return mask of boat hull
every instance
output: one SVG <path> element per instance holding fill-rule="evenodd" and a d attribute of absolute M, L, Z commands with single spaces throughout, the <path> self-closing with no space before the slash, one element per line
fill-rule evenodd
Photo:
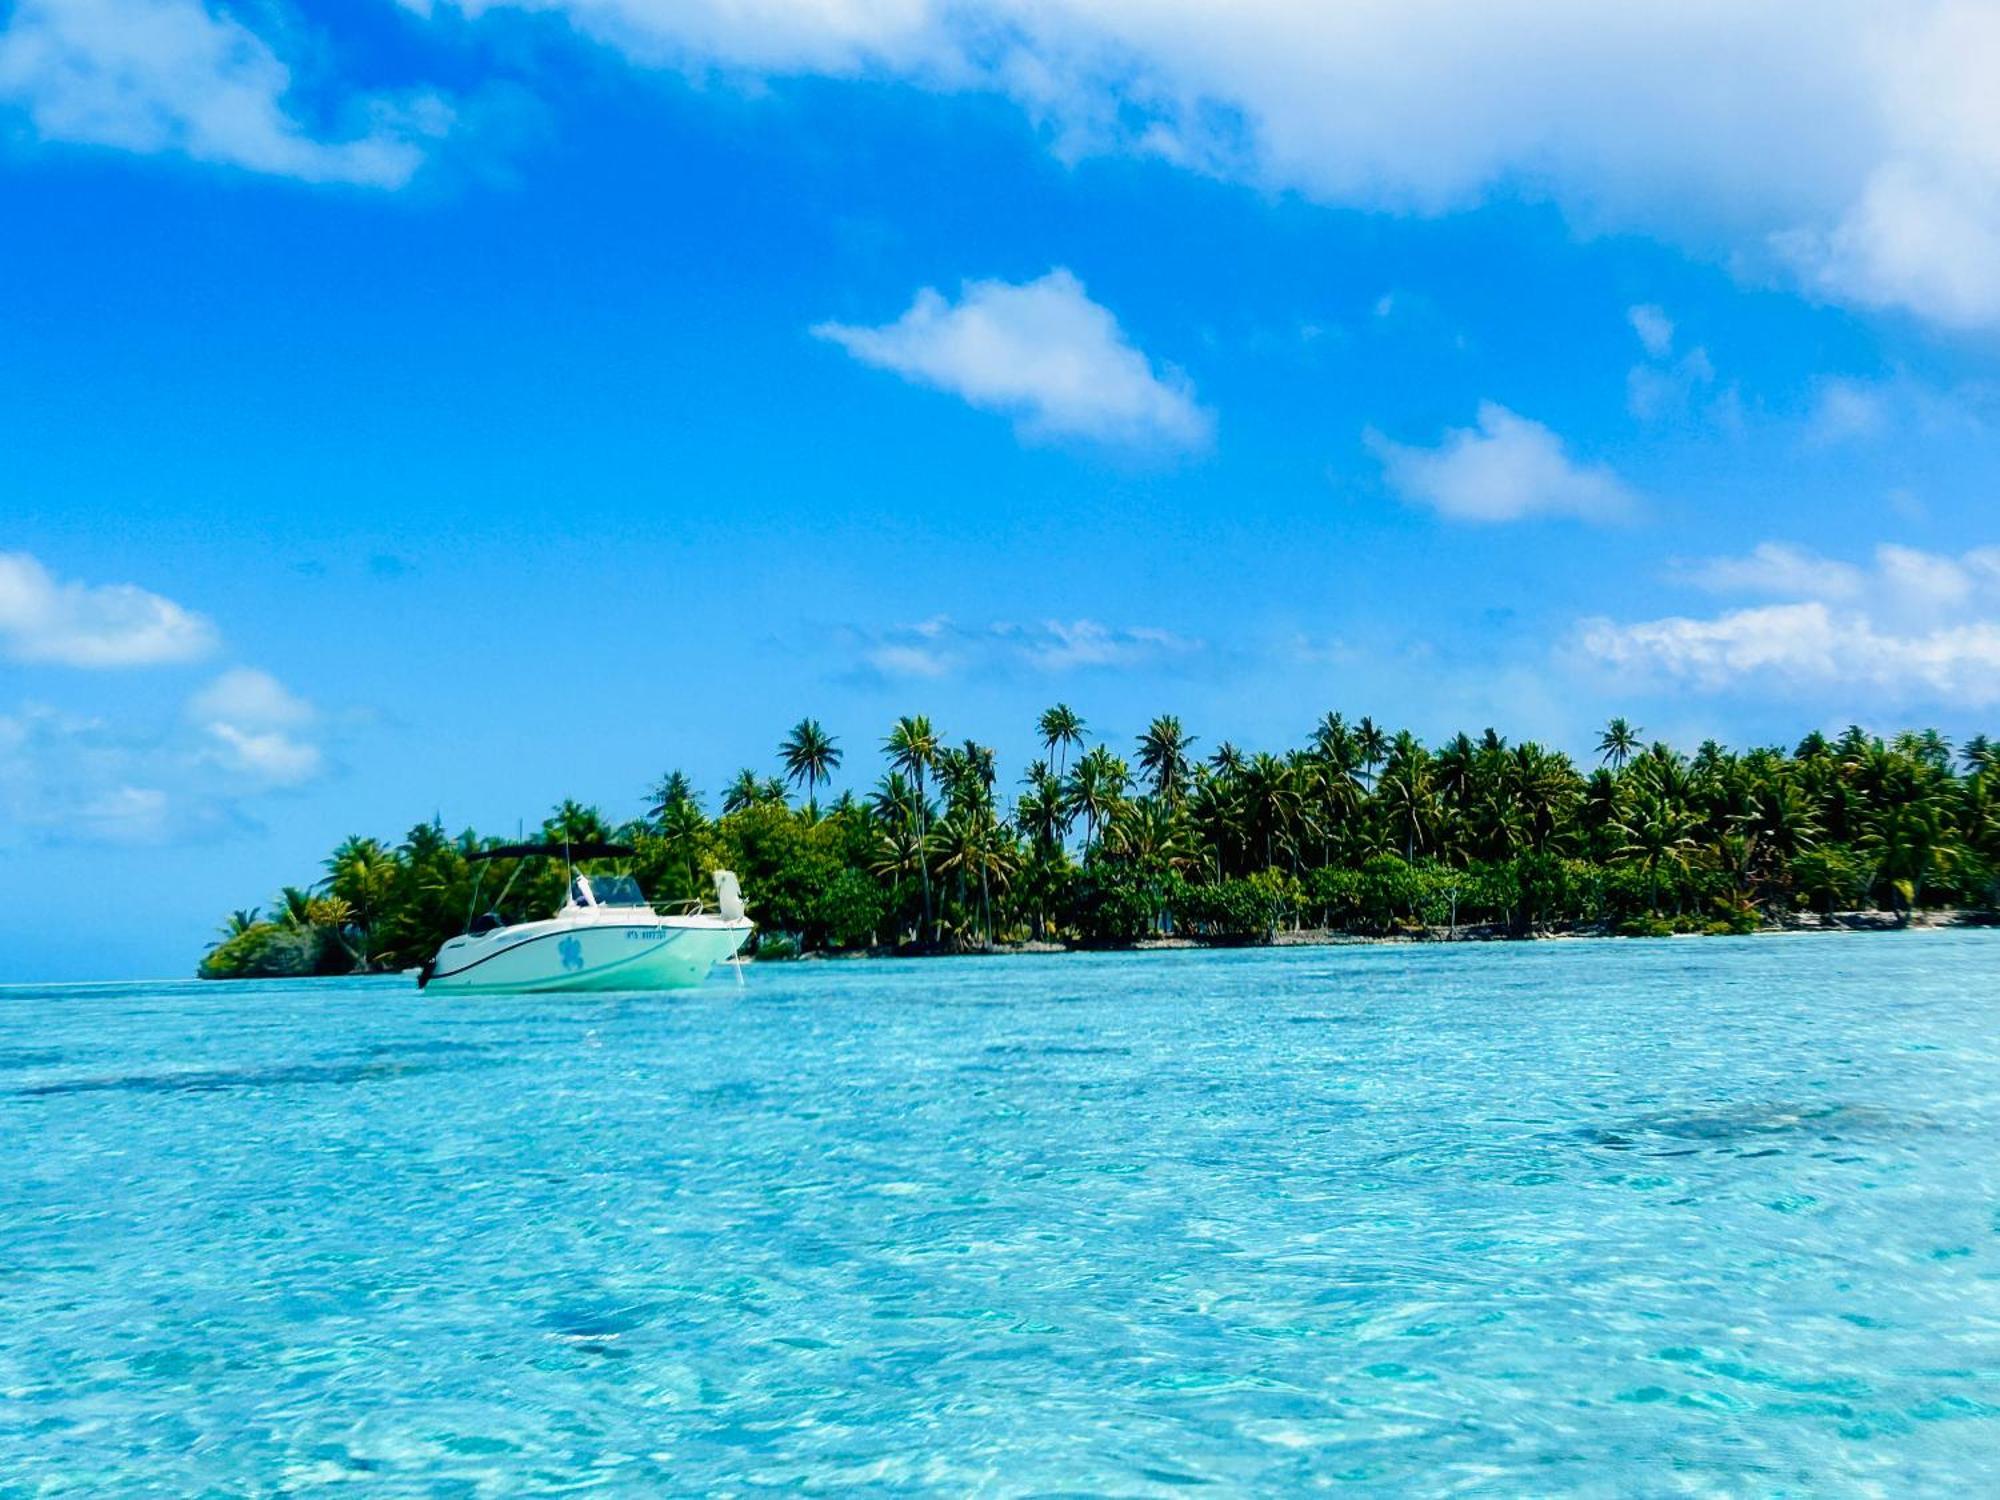
<path fill-rule="evenodd" d="M 707 917 L 578 923 L 549 921 L 451 941 L 441 949 L 425 986 L 426 993 L 630 992 L 687 988 L 703 983 L 715 964 L 735 956 L 749 936 L 754 924 Z"/>

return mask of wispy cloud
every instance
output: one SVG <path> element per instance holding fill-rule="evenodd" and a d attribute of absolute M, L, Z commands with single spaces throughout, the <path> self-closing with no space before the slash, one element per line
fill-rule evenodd
<path fill-rule="evenodd" d="M 1886 394 L 1881 388 L 1859 381 L 1843 378 L 1831 378 L 1820 383 L 1808 423 L 1808 438 L 1817 445 L 1829 445 L 1878 437 L 1888 427 L 1888 403 Z"/>
<path fill-rule="evenodd" d="M 49 842 L 139 844 L 212 837 L 250 826 L 262 798 L 312 782 L 327 770 L 318 711 L 265 672 L 238 668 L 225 673 L 189 697 L 178 717 L 162 722 L 116 722 L 103 716 L 74 714 L 32 702 L 0 716 L 0 828 Z"/>
<path fill-rule="evenodd" d="M 1841 603 L 1861 596 L 1866 580 L 1862 569 L 1852 564 L 1829 559 L 1791 544 L 1769 541 L 1759 544 L 1747 556 L 1710 558 L 1679 565 L 1675 572 L 1685 581 L 1710 592 L 1760 595 L 1780 599 L 1814 599 Z"/>
<path fill-rule="evenodd" d="M 1732 388 L 1718 400 L 1707 400 L 1705 394 L 1716 383 L 1716 372 L 1706 348 L 1698 345 L 1675 354 L 1676 326 L 1662 308 L 1648 304 L 1628 308 L 1628 319 L 1647 356 L 1627 370 L 1627 407 L 1639 421 L 1658 421 L 1684 416 L 1698 408 L 1707 416 L 1731 422 L 1738 414 L 1739 399 Z"/>
<path fill-rule="evenodd" d="M 1642 0 L 1608 8 L 1498 0 L 1346 0 L 1338 6 L 1279 0 L 1198 6 L 1175 0 L 1060 6 L 1029 0 L 458 0 L 459 10 L 550 9 L 640 63 L 689 71 L 895 76 L 929 88 L 1001 93 L 1034 117 L 1065 155 L 1121 150 L 1328 203 L 1432 215 L 1531 190 L 1592 227 L 1646 232 L 1762 274 L 1777 268 L 1818 294 L 1964 326 L 2000 325 L 2000 181 L 1992 82 L 2000 52 L 2000 10 L 1977 0 L 1908 0 L 1897 7 L 1819 0 L 1701 6 Z"/>
<path fill-rule="evenodd" d="M 1627 318 L 1648 354 L 1657 359 L 1664 359 L 1672 349 L 1675 326 L 1663 309 L 1656 305 L 1646 304 L 1629 307 Z"/>
<path fill-rule="evenodd" d="M 893 641 L 888 641 L 868 648 L 864 653 L 864 662 L 875 672 L 884 677 L 895 678 L 936 680 L 951 676 L 958 669 L 959 661 L 954 655 L 932 646 Z"/>
<path fill-rule="evenodd" d="M 291 692 L 273 676 L 260 670 L 239 667 L 226 672 L 189 699 L 188 712 L 207 737 L 206 757 L 214 763 L 269 786 L 295 786 L 315 778 L 323 767 L 320 748 L 300 733 L 318 717 L 312 705 Z"/>
<path fill-rule="evenodd" d="M 854 632 L 857 654 L 869 674 L 887 679 L 922 680 L 1000 673 L 1060 674 L 1081 671 L 1119 671 L 1190 663 L 1206 652 L 1205 642 L 1164 629 L 1146 626 L 1112 626 L 1093 619 L 1047 620 L 1030 624 L 999 622 L 969 629 L 942 617 L 876 633 Z"/>
<path fill-rule="evenodd" d="M 878 328 L 823 322 L 811 332 L 838 344 L 858 360 L 960 397 L 973 406 L 1012 416 L 1021 434 L 1032 439 L 1077 438 L 1119 446 L 1200 449 L 1213 438 L 1213 417 L 1197 403 L 1190 382 L 1171 367 L 1158 367 L 1130 342 L 1113 314 L 1089 297 L 1083 284 L 1065 268 L 1020 286 L 993 280 L 967 282 L 954 303 L 933 288 L 922 289 L 902 317 Z"/>
<path fill-rule="evenodd" d="M 1451 518 L 1484 522 L 1514 521 L 1539 516 L 1567 516 L 1594 522 L 1622 518 L 1636 509 L 1636 497 L 1609 468 L 1573 461 L 1558 434 L 1489 400 L 1478 407 L 1476 428 L 1449 430 L 1437 446 L 1428 448 L 1401 445 L 1371 430 L 1364 440 L 1381 463 L 1387 483 L 1406 500 L 1428 506 Z"/>
<path fill-rule="evenodd" d="M 1624 624 L 1601 618 L 1581 622 L 1577 641 L 1584 655 L 1627 675 L 1705 691 L 1775 693 L 1887 704 L 1921 702 L 1987 705 L 2000 702 L 2000 548 L 1981 548 L 1953 557 L 1885 543 L 1866 567 L 1823 558 L 1795 547 L 1769 542 L 1747 557 L 1714 559 L 1683 570 L 1688 580 L 1711 590 L 1763 594 L 1768 601 L 1707 616 L 1674 616 Z"/>
<path fill-rule="evenodd" d="M 1031 627 L 995 626 L 994 635 L 1016 649 L 1028 664 L 1042 672 L 1063 672 L 1083 668 L 1131 668 L 1194 656 L 1204 649 L 1203 643 L 1166 630 L 1149 627 L 1113 628 L 1092 619 L 1069 621 L 1050 620 Z"/>
<path fill-rule="evenodd" d="M 18 107 L 42 140 L 168 154 L 306 181 L 392 188 L 405 184 L 423 163 L 428 143 L 448 129 L 452 111 L 435 95 L 357 98 L 348 105 L 349 129 L 328 137 L 309 128 L 288 107 L 292 75 L 267 42 L 231 15 L 195 0 L 18 0 L 0 40 L 0 104 Z"/>
<path fill-rule="evenodd" d="M 17 661 L 87 668 L 133 667 L 194 660 L 211 653 L 217 634 L 208 619 L 162 596 L 127 583 L 93 585 L 57 579 L 37 558 L 25 553 L 0 553 L 0 650 Z"/>

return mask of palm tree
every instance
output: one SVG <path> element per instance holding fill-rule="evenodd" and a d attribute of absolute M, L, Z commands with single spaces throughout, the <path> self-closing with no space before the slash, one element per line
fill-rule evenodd
<path fill-rule="evenodd" d="M 1194 737 L 1186 734 L 1177 715 L 1161 715 L 1153 720 L 1139 742 L 1138 763 L 1151 780 L 1153 794 L 1167 803 L 1177 803 L 1184 793 L 1189 770 L 1188 750 L 1195 742 Z"/>
<path fill-rule="evenodd" d="M 665 801 L 660 808 L 657 822 L 660 835 L 669 853 L 677 861 L 677 868 L 684 867 L 687 875 L 686 895 L 690 898 L 699 897 L 701 889 L 700 863 L 704 838 L 708 830 L 707 820 L 691 794 Z"/>
<path fill-rule="evenodd" d="M 1185 867 L 1189 861 L 1186 839 L 1188 831 L 1183 815 L 1176 806 L 1154 796 L 1146 796 L 1125 802 L 1113 815 L 1104 835 L 1103 846 L 1120 857 L 1176 869 Z"/>
<path fill-rule="evenodd" d="M 1685 873 L 1689 854 L 1695 847 L 1693 832 L 1699 822 L 1690 811 L 1656 794 L 1644 793 L 1621 828 L 1625 841 L 1619 850 L 1620 856 L 1638 863 L 1647 876 L 1650 910 L 1657 915 L 1659 906 L 1659 880 L 1662 869 Z"/>
<path fill-rule="evenodd" d="M 225 941 L 239 936 L 257 924 L 261 918 L 259 908 L 253 907 L 245 909 L 238 909 L 232 912 L 220 930 L 220 940 Z"/>
<path fill-rule="evenodd" d="M 1313 731 L 1311 742 L 1313 753 L 1342 775 L 1352 775 L 1359 762 L 1359 752 L 1356 746 L 1354 735 L 1339 712 L 1328 712 L 1320 721 Z"/>
<path fill-rule="evenodd" d="M 1058 703 L 1038 716 L 1038 730 L 1041 743 L 1056 763 L 1056 774 L 1060 779 L 1066 772 L 1067 751 L 1072 747 L 1081 748 L 1087 726 L 1082 718 L 1066 704 Z"/>
<path fill-rule="evenodd" d="M 544 840 L 551 843 L 566 842 L 572 843 L 609 842 L 613 830 L 597 808 L 581 804 L 572 799 L 564 799 L 543 822 L 542 831 Z"/>
<path fill-rule="evenodd" d="M 754 807 L 764 800 L 765 785 L 764 780 L 754 769 L 746 767 L 740 770 L 724 791 L 722 801 L 722 811 L 725 816 L 741 813 Z"/>
<path fill-rule="evenodd" d="M 1529 742 L 1518 745 L 1507 761 L 1506 779 L 1509 793 L 1520 815 L 1521 824 L 1533 849 L 1541 853 L 1570 825 L 1574 808 L 1583 795 L 1585 787 L 1567 756 Z"/>
<path fill-rule="evenodd" d="M 1429 756 L 1420 746 L 1413 746 L 1407 752 L 1393 755 L 1377 786 L 1376 797 L 1389 828 L 1401 836 L 1405 862 L 1414 861 L 1418 848 L 1429 846 L 1436 830 L 1438 810 L 1432 782 Z"/>
<path fill-rule="evenodd" d="M 1643 731 L 1634 727 L 1621 715 L 1610 720 L 1596 747 L 1603 763 L 1609 763 L 1615 772 L 1622 771 L 1630 758 L 1639 748 Z"/>
<path fill-rule="evenodd" d="M 1911 909 L 1920 903 L 1926 882 L 1932 874 L 1950 868 L 1957 858 L 1942 800 L 1924 774 L 1930 760 L 1878 760 L 1868 770 L 1874 793 L 1859 845 L 1877 859 L 1877 880 L 1886 880 L 1901 921 L 1907 923 Z"/>
<path fill-rule="evenodd" d="M 1111 754 L 1107 747 L 1099 745 L 1082 756 L 1064 791 L 1066 806 L 1071 815 L 1082 815 L 1086 822 L 1086 853 L 1095 845 L 1101 831 L 1122 802 L 1131 782 L 1129 769 L 1123 760 Z"/>
<path fill-rule="evenodd" d="M 1389 740 L 1385 733 L 1370 717 L 1364 716 L 1355 728 L 1355 747 L 1370 782 L 1374 780 L 1374 769 L 1388 756 Z"/>
<path fill-rule="evenodd" d="M 885 824 L 875 833 L 875 856 L 870 868 L 877 876 L 899 881 L 914 872 L 927 884 L 931 851 L 927 838 L 919 833 L 917 824 L 912 820 Z M 900 942 L 901 928 L 899 918 L 898 937 Z M 926 906 L 925 921 L 930 919 Z"/>
<path fill-rule="evenodd" d="M 836 743 L 824 730 L 817 720 L 808 717 L 800 721 L 781 744 L 780 753 L 788 780 L 795 786 L 803 782 L 807 791 L 809 817 L 817 821 L 816 786 L 828 780 L 842 762 L 843 756 Z"/>
<path fill-rule="evenodd" d="M 928 811 L 925 792 L 926 776 L 936 765 L 941 747 L 939 738 L 925 715 L 899 717 L 884 743 L 884 750 L 893 768 L 908 775 L 914 783 L 917 840 L 920 847 L 928 844 Z M 918 864 L 922 887 L 924 922 L 924 941 L 932 941 L 934 921 L 927 859 L 920 859 Z"/>
<path fill-rule="evenodd" d="M 935 784 L 943 797 L 947 810 L 954 810 L 977 796 L 976 783 L 971 762 L 960 748 L 946 746 L 939 749 L 933 768 Z"/>
<path fill-rule="evenodd" d="M 351 908 L 361 948 L 354 955 L 358 967 L 365 971 L 371 964 L 372 933 L 394 891 L 401 864 L 395 854 L 374 838 L 352 836 L 339 845 L 326 862 L 325 892 L 344 902 Z M 566 802 L 565 810 L 576 806 Z"/>
<path fill-rule="evenodd" d="M 1062 783 L 1043 761 L 1035 761 L 1023 780 L 1027 788 L 1016 801 L 1015 820 L 1018 827 L 1043 854 L 1051 854 L 1060 848 L 1070 826 L 1069 817 L 1064 802 Z"/>
<path fill-rule="evenodd" d="M 967 739 L 960 748 L 959 755 L 968 775 L 968 791 L 975 791 L 987 806 L 991 806 L 993 788 L 997 779 L 997 755 L 992 748 Z"/>
<path fill-rule="evenodd" d="M 1244 832 L 1253 846 L 1261 845 L 1264 868 L 1274 868 L 1279 849 L 1290 849 L 1296 862 L 1296 850 L 1290 835 L 1302 805 L 1291 766 L 1276 756 L 1261 752 L 1252 757 L 1240 774 Z"/>
<path fill-rule="evenodd" d="M 965 901 L 965 884 L 969 874 L 978 878 L 981 901 L 981 927 L 985 946 L 992 946 L 991 888 L 996 882 L 1004 886 L 1018 864 L 1013 842 L 993 819 L 990 809 L 971 803 L 953 812 L 939 827 L 939 873 L 953 875 L 958 883 L 960 904 Z"/>
<path fill-rule="evenodd" d="M 699 798 L 689 778 L 681 771 L 677 769 L 672 771 L 652 788 L 648 795 L 648 816 L 656 823 L 663 823 L 670 809 L 681 804 L 699 805 Z"/>

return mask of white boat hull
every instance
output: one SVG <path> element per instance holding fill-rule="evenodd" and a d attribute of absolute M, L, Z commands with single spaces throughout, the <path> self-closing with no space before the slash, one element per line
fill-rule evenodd
<path fill-rule="evenodd" d="M 669 917 L 635 913 L 629 920 L 597 915 L 586 919 L 559 918 L 453 939 L 440 949 L 424 988 L 426 992 L 485 993 L 644 991 L 691 987 L 704 981 L 715 964 L 735 956 L 755 928 L 747 919 L 731 920 L 710 915 Z"/>

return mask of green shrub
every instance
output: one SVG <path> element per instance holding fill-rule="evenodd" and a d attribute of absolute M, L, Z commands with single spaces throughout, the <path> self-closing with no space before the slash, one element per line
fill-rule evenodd
<path fill-rule="evenodd" d="M 1650 915 L 1641 915 L 1623 920 L 1617 927 L 1618 934 L 1626 937 L 1657 938 L 1673 936 L 1676 930 L 1675 925 L 1667 919 Z"/>
<path fill-rule="evenodd" d="M 870 944 L 887 919 L 889 910 L 888 896 L 879 883 L 864 872 L 853 869 L 844 869 L 816 893 L 809 906 L 812 922 L 830 947 L 855 947 Z"/>
<path fill-rule="evenodd" d="M 1269 942 L 1279 929 L 1291 926 L 1305 905 L 1305 890 L 1296 877 L 1274 869 L 1206 885 L 1182 887 L 1172 909 L 1178 931 L 1219 943 Z"/>
<path fill-rule="evenodd" d="M 1069 884 L 1066 923 L 1087 945 L 1128 945 L 1155 933 L 1165 906 L 1154 884 L 1128 867 L 1108 862 L 1093 862 Z"/>
<path fill-rule="evenodd" d="M 259 921 L 217 945 L 199 962 L 198 976 L 205 979 L 235 979 L 303 977 L 321 972 L 323 934 L 316 929 Z"/>

